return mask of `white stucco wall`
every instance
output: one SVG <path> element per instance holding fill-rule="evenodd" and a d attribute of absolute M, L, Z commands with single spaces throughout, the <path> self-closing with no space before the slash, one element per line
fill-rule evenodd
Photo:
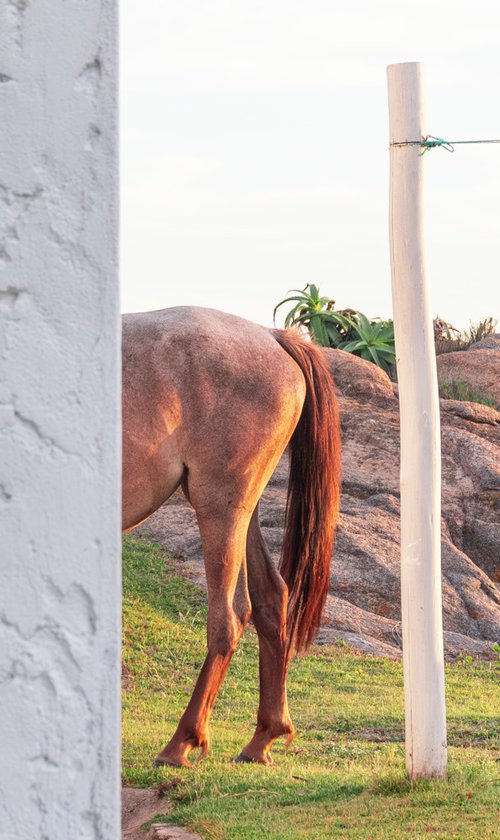
<path fill-rule="evenodd" d="M 1 0 L 0 5 L 0 747 L 0 839 L 5 840 L 117 840 L 119 803 L 119 479 L 118 288 L 116 262 L 117 214 L 115 0 Z"/>

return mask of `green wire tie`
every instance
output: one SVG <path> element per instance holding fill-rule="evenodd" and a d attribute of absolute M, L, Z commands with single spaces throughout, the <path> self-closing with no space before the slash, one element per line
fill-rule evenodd
<path fill-rule="evenodd" d="M 440 138 L 435 137 L 431 135 L 428 135 L 419 143 L 423 150 L 420 152 L 418 156 L 422 156 L 428 151 L 433 148 L 441 147 L 452 153 L 454 152 L 454 146 L 452 143 Z"/>
<path fill-rule="evenodd" d="M 454 152 L 454 146 L 460 144 L 477 144 L 500 143 L 500 139 L 480 140 L 472 140 L 450 141 L 430 135 L 428 135 L 417 141 L 405 141 L 392 143 L 391 146 L 418 146 L 423 150 L 417 154 L 418 156 L 422 156 L 431 149 L 438 147 L 443 148 L 449 152 Z"/>

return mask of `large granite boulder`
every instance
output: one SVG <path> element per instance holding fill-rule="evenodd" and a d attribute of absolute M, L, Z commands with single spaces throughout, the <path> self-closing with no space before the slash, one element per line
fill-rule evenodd
<path fill-rule="evenodd" d="M 456 380 L 463 381 L 477 393 L 485 394 L 493 398 L 497 408 L 500 408 L 500 348 L 493 347 L 486 339 L 476 345 L 473 350 L 467 350 L 441 354 L 437 358 L 437 366 L 438 378 L 440 385 Z"/>
<path fill-rule="evenodd" d="M 401 654 L 399 526 L 399 410 L 396 386 L 373 364 L 339 350 L 324 351 L 337 386 L 341 413 L 343 482 L 340 519 L 332 562 L 331 587 L 319 641 L 343 640 L 363 652 L 393 656 Z M 500 581 L 500 524 L 498 514 L 500 498 L 500 413 L 486 406 L 441 399 L 442 449 L 442 548 L 445 649 L 449 657 L 463 652 L 481 655 L 491 654 L 493 643 L 500 638 L 500 596 L 496 583 Z M 187 563 L 198 580 L 203 581 L 202 552 L 194 513 L 179 491 L 138 530 L 152 535 Z M 282 458 L 264 494 L 260 508 L 262 529 L 275 560 L 279 559 L 287 482 L 287 458 Z M 479 350 L 446 355 L 473 358 L 481 369 L 485 352 L 499 356 L 495 350 Z M 488 372 L 482 372 L 482 381 L 494 384 Z"/>

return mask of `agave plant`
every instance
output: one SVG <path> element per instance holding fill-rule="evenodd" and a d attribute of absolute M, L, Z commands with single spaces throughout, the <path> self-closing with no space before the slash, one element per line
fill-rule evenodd
<path fill-rule="evenodd" d="M 391 367 L 395 364 L 395 349 L 394 328 L 392 320 L 373 319 L 370 321 L 362 312 L 355 312 L 352 316 L 338 315 L 344 320 L 346 332 L 350 327 L 349 339 L 339 342 L 336 347 L 352 353 L 372 362 L 390 374 Z"/>
<path fill-rule="evenodd" d="M 275 308 L 273 315 L 274 321 L 278 308 L 293 301 L 294 305 L 285 318 L 285 327 L 296 325 L 307 328 L 313 339 L 320 345 L 345 350 L 373 362 L 388 373 L 395 362 L 394 330 L 392 321 L 377 319 L 369 320 L 363 313 L 350 309 L 334 311 L 335 302 L 328 297 L 320 295 L 319 288 L 309 283 L 303 290 L 292 290 L 295 294 L 282 300 Z"/>
<path fill-rule="evenodd" d="M 285 317 L 285 328 L 294 325 L 298 325 L 306 327 L 316 342 L 325 347 L 332 346 L 326 327 L 330 319 L 335 302 L 329 298 L 320 296 L 318 287 L 313 284 L 307 284 L 303 290 L 290 290 L 296 294 L 282 300 L 275 308 L 273 314 L 273 321 L 275 321 L 277 310 L 286 303 L 294 302 L 295 304 Z"/>

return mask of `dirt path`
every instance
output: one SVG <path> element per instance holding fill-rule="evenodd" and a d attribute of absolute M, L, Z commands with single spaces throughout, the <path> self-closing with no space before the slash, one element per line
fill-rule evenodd
<path fill-rule="evenodd" d="M 141 789 L 126 787 L 122 788 L 122 840 L 201 840 L 200 836 L 190 832 L 183 828 L 166 824 L 156 824 L 146 833 L 141 827 L 159 814 L 165 814 L 169 809 L 168 801 L 164 795 L 164 788 L 160 787 Z"/>

